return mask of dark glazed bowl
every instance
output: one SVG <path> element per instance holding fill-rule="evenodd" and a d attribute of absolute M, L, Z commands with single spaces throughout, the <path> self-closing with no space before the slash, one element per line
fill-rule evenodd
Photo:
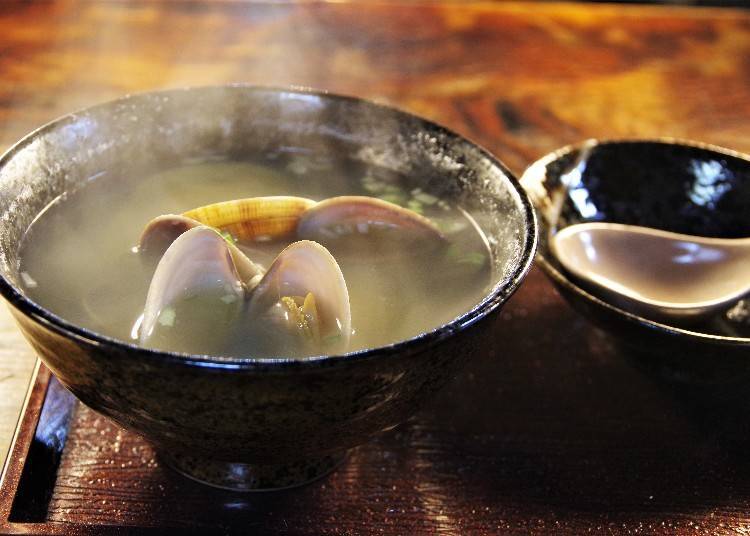
<path fill-rule="evenodd" d="M 542 158 L 527 169 L 521 180 L 537 210 L 540 231 L 538 261 L 545 272 L 573 307 L 641 355 L 645 363 L 674 380 L 708 384 L 742 383 L 750 378 L 750 307 L 742 301 L 727 314 L 720 314 L 705 323 L 684 329 L 649 320 L 616 307 L 591 293 L 564 270 L 549 250 L 549 239 L 558 230 L 575 223 L 599 221 L 639 225 L 688 234 L 727 238 L 750 236 L 750 161 L 747 156 L 725 149 L 694 142 L 664 140 L 588 141 L 561 149 Z"/>
<path fill-rule="evenodd" d="M 348 450 L 409 417 L 450 376 L 461 361 L 481 351 L 491 338 L 488 321 L 522 282 L 536 250 L 536 224 L 531 205 L 522 189 L 506 168 L 486 152 L 444 128 L 396 110 L 355 99 L 307 91 L 227 86 L 167 91 L 131 96 L 66 116 L 34 132 L 10 149 L 0 160 L 0 288 L 27 339 L 62 383 L 87 405 L 148 439 L 171 464 L 200 481 L 234 489 L 268 489 L 300 484 L 328 471 Z M 493 278 L 490 290 L 477 305 L 447 325 L 398 344 L 336 356 L 324 356 L 301 359 L 235 359 L 149 351 L 74 326 L 24 296 L 18 273 L 18 242 L 34 218 L 55 198 L 104 172 L 126 181 L 158 167 L 204 157 L 238 158 L 293 148 L 334 161 L 348 159 L 400 173 L 407 185 L 448 199 L 471 213 L 489 239 L 493 255 Z"/>

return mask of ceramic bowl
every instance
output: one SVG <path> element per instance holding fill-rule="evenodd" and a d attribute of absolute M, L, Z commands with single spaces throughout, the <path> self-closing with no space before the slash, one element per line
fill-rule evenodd
<path fill-rule="evenodd" d="M 677 380 L 710 383 L 733 382 L 750 377 L 750 306 L 741 301 L 730 311 L 687 329 L 650 320 L 624 310 L 590 292 L 563 269 L 549 249 L 549 238 L 566 226 L 583 222 L 598 221 L 638 225 L 682 233 L 714 237 L 750 237 L 750 161 L 747 156 L 725 149 L 695 142 L 662 139 L 656 140 L 588 141 L 563 148 L 543 157 L 524 171 L 522 182 L 537 210 L 540 231 L 538 261 L 544 271 L 571 305 L 595 323 L 644 356 L 648 363 Z"/>
<path fill-rule="evenodd" d="M 17 143 L 0 160 L 0 289 L 26 338 L 60 381 L 84 403 L 151 442 L 165 461 L 199 481 L 232 489 L 270 489 L 296 485 L 323 474 L 339 462 L 347 450 L 402 422 L 451 376 L 461 361 L 480 353 L 491 338 L 490 320 L 523 280 L 535 252 L 536 226 L 532 207 L 518 182 L 503 165 L 483 150 L 442 127 L 397 110 L 356 99 L 300 90 L 227 86 L 166 91 L 132 96 L 74 113 L 46 125 Z M 152 351 L 97 334 L 67 322 L 25 296 L 18 278 L 18 245 L 29 224 L 52 200 L 103 172 L 116 173 L 120 180 L 130 180 L 149 170 L 192 159 L 260 155 L 286 147 L 331 160 L 350 158 L 400 173 L 409 184 L 459 204 L 475 218 L 489 239 L 493 255 L 493 280 L 484 298 L 448 324 L 400 343 L 340 355 L 293 359 L 222 358 Z"/>

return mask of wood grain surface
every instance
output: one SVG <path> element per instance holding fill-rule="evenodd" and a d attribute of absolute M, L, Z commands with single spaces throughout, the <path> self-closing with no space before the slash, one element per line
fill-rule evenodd
<path fill-rule="evenodd" d="M 57 2 L 6 1 L 0 3 L 0 148 L 5 148 L 30 130 L 64 113 L 131 92 L 171 87 L 232 82 L 307 86 L 384 101 L 437 121 L 484 145 L 517 172 L 548 150 L 589 137 L 671 136 L 696 139 L 750 152 L 750 11 L 620 5 L 482 2 L 309 2 L 273 4 L 236 2 Z M 625 363 L 602 334 L 571 313 L 536 271 L 497 327 L 521 362 L 497 364 L 490 355 L 456 383 L 426 417 L 358 451 L 338 474 L 283 501 L 247 498 L 229 501 L 212 515 L 251 511 L 256 525 L 295 532 L 290 520 L 311 534 L 319 526 L 330 532 L 432 532 L 455 533 L 568 529 L 572 532 L 740 532 L 750 530 L 749 499 L 745 467 L 725 441 L 717 441 L 706 418 L 694 416 L 681 402 Z M 34 357 L 4 310 L 0 316 L 0 453 L 7 449 Z M 126 522 L 139 515 L 125 490 L 118 505 L 95 505 L 100 489 L 87 481 L 87 467 L 71 468 L 53 501 L 53 514 L 58 521 L 98 511 Z M 108 423 L 87 416 L 91 429 L 72 430 L 71 443 L 95 450 L 111 448 L 113 444 L 95 445 L 94 436 L 117 437 Z M 551 340 L 560 317 L 566 317 L 576 338 Z M 458 388 L 465 406 L 453 408 L 451 396 Z M 158 503 L 157 490 L 136 508 Z M 123 482 L 102 469 L 113 488 Z M 406 481 L 392 477 L 405 470 L 412 471 Z M 118 444 L 137 447 L 126 434 Z M 133 462 L 149 458 L 143 452 L 132 454 Z"/>
<path fill-rule="evenodd" d="M 61 114 L 130 92 L 169 87 L 232 82 L 309 86 L 388 102 L 443 123 L 487 147 L 517 171 L 550 149 L 587 137 L 652 136 L 666 135 L 698 139 L 750 151 L 750 134 L 745 126 L 750 115 L 750 14 L 746 11 L 648 6 L 467 2 L 445 3 L 324 3 L 274 4 L 206 2 L 7 2 L 0 3 L 0 145 L 6 146 L 35 127 Z"/>

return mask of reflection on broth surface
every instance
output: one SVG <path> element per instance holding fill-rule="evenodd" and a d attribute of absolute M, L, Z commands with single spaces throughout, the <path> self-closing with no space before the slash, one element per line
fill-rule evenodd
<path fill-rule="evenodd" d="M 143 341 L 147 346 L 176 351 L 247 357 L 294 356 L 351 351 L 400 341 L 445 324 L 480 301 L 490 282 L 490 258 L 485 239 L 465 213 L 428 193 L 406 187 L 401 177 L 385 170 L 366 168 L 351 161 L 336 172 L 323 162 L 299 155 L 280 164 L 237 161 L 207 161 L 190 163 L 129 181 L 104 175 L 51 204 L 29 229 L 21 245 L 21 270 L 26 292 L 32 299 L 72 323 L 121 340 L 138 343 L 138 323 L 158 260 L 139 253 L 136 247 L 146 224 L 158 215 L 182 213 L 211 203 L 264 196 L 301 196 L 318 202 L 340 196 L 371 196 L 377 201 L 347 198 L 312 205 L 292 235 L 279 239 L 266 235 L 244 238 L 224 233 L 224 239 L 238 247 L 254 263 L 268 271 L 278 254 L 293 242 L 304 239 L 321 243 L 333 255 L 346 283 L 351 310 L 351 338 L 345 346 L 303 346 L 287 344 L 257 322 L 259 311 L 252 298 L 254 282 L 237 293 L 239 305 L 227 294 L 220 295 L 225 306 L 219 314 L 187 309 L 183 301 L 165 315 L 161 308 L 155 324 L 170 335 Z M 324 312 L 326 295 L 307 300 L 305 291 L 288 301 L 277 295 L 261 312 L 271 314 L 271 306 L 281 306 L 283 316 L 302 314 L 315 304 Z M 221 252 L 230 247 L 209 233 L 202 237 Z M 247 328 L 232 325 L 232 335 L 205 336 L 225 333 L 221 328 L 241 317 Z M 400 205 L 395 219 L 406 217 L 407 225 L 390 221 L 393 204 Z M 317 325 L 304 325 L 305 333 L 322 338 Z M 221 274 L 233 273 L 230 262 Z M 314 253 L 323 259 L 328 253 Z"/>

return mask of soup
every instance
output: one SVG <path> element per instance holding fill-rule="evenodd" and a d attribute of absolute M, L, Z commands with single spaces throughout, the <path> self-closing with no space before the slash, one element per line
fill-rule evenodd
<path fill-rule="evenodd" d="M 428 193 L 405 187 L 406 181 L 395 173 L 350 162 L 334 169 L 313 155 L 293 154 L 287 158 L 260 162 L 219 160 L 191 162 L 151 173 L 135 181 L 105 174 L 52 202 L 28 229 L 20 248 L 20 270 L 25 291 L 31 299 L 72 323 L 113 338 L 158 349 L 198 354 L 244 357 L 289 357 L 354 351 L 394 343 L 445 324 L 476 304 L 487 291 L 491 274 L 488 243 L 468 214 Z M 261 198 L 267 196 L 297 196 L 316 209 L 302 217 L 305 223 L 282 237 L 263 233 L 247 238 L 226 230 L 198 227 L 184 233 L 154 259 L 137 247 L 147 224 L 159 215 L 188 213 L 197 207 L 233 200 Z M 341 222 L 344 212 L 357 215 L 362 208 L 390 211 L 396 207 L 412 228 L 393 227 L 384 236 L 362 231 L 362 224 Z M 272 300 L 255 300 L 273 273 L 288 273 L 292 265 L 308 280 L 320 283 L 314 292 L 303 291 L 293 296 L 276 295 Z M 177 277 L 211 280 L 200 288 L 221 288 L 220 302 L 207 299 L 215 294 L 188 293 L 157 309 L 149 326 L 157 335 L 144 337 L 142 325 L 149 315 L 149 304 L 194 283 L 181 285 Z M 319 333 L 318 325 L 325 327 L 326 300 L 341 287 L 335 283 L 338 269 L 345 285 L 350 327 L 336 317 L 338 333 Z M 287 331 L 277 328 L 277 320 L 260 322 L 258 316 L 275 310 L 297 329 L 328 340 L 312 346 L 290 345 Z M 229 248 L 236 248 L 261 271 L 252 286 L 247 279 L 234 286 L 230 278 L 237 273 L 236 258 L 226 260 Z M 207 276 L 204 268 L 189 269 L 196 251 L 216 252 L 228 280 Z M 328 241 L 325 229 L 340 231 L 346 227 L 355 231 L 347 240 Z M 310 276 L 303 273 L 317 267 L 323 270 Z M 318 311 L 320 318 L 308 315 L 308 310 Z M 179 288 L 164 292 L 163 285 Z"/>

